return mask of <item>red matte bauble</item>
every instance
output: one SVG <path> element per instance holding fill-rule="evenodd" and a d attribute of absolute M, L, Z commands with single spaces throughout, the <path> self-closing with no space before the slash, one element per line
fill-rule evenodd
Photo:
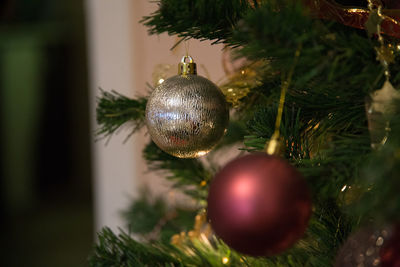
<path fill-rule="evenodd" d="M 382 267 L 400 267 L 400 225 L 396 225 L 393 230 L 393 232 L 389 239 L 386 241 L 380 251 L 380 256 Z"/>
<path fill-rule="evenodd" d="M 210 186 L 208 201 L 208 216 L 213 229 L 218 237 L 231 247 L 239 252 L 254 256 L 270 256 L 282 252 L 293 245 L 305 233 L 311 213 L 311 200 L 307 185 L 301 174 L 285 160 L 279 157 L 258 153 L 260 154 L 251 154 L 234 160 L 227 164 L 214 178 Z"/>

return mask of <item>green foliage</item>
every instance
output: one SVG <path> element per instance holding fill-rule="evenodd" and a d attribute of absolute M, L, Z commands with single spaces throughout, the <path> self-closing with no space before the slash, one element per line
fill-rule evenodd
<path fill-rule="evenodd" d="M 189 0 L 165 0 L 158 1 L 159 9 L 150 16 L 144 17 L 142 21 L 149 29 L 149 34 L 160 34 L 166 32 L 170 35 L 176 35 L 185 38 L 194 38 L 202 40 L 213 40 L 214 43 L 223 42 L 231 36 L 231 32 L 238 20 L 240 20 L 247 11 L 249 6 L 248 1 L 234 0 L 229 1 L 219 0 L 199 0 L 195 1 Z"/>
<path fill-rule="evenodd" d="M 144 239 L 151 240 L 157 240 L 163 243 L 169 243 L 173 235 L 183 231 L 187 232 L 193 228 L 193 223 L 196 212 L 192 209 L 181 207 L 174 207 L 168 208 L 166 204 L 165 199 L 157 198 L 151 201 L 148 196 L 147 191 L 143 191 L 140 199 L 134 201 L 129 209 L 122 214 L 128 224 L 128 228 L 130 232 L 141 235 Z"/>
<path fill-rule="evenodd" d="M 99 136 L 106 137 L 110 137 L 119 129 L 124 126 L 130 126 L 131 131 L 127 138 L 128 138 L 135 132 L 144 126 L 144 117 L 147 100 L 146 98 L 131 99 L 114 91 L 108 92 L 101 90 L 101 95 L 98 99 L 96 112 L 97 116 L 97 122 L 100 126 L 96 133 Z"/>
<path fill-rule="evenodd" d="M 396 222 L 400 221 L 400 193 L 399 195 L 400 182 L 400 113 L 398 113 L 390 120 L 390 133 L 386 144 L 378 151 L 372 153 L 362 165 L 361 175 L 356 180 L 354 184 L 360 187 L 358 201 L 353 203 L 349 209 L 349 213 L 355 214 L 363 218 L 364 221 L 374 221 L 378 226 L 390 222 Z M 400 107 L 400 102 L 397 100 L 397 107 Z"/>
<path fill-rule="evenodd" d="M 216 146 L 215 150 L 217 150 L 220 148 L 231 145 L 237 142 L 243 142 L 243 137 L 247 132 L 246 126 L 244 122 L 239 120 L 236 118 L 232 118 L 232 116 L 231 116 L 229 125 L 227 131 L 225 135 L 222 139 L 220 143 Z"/>
<path fill-rule="evenodd" d="M 118 267 L 155 266 L 178 266 L 179 262 L 173 254 L 174 248 L 170 248 L 167 250 L 163 250 L 155 246 L 143 244 L 136 241 L 126 234 L 122 233 L 117 236 L 108 228 L 104 228 L 98 236 L 99 242 L 89 260 L 90 267 Z"/>
<path fill-rule="evenodd" d="M 90 266 L 181 266 L 213 266 L 220 267 L 225 266 L 221 260 L 225 257 L 229 258 L 229 262 L 228 266 L 245 266 L 249 267 L 280 266 L 288 266 L 292 267 L 305 266 L 329 266 L 333 260 L 332 250 L 336 250 L 351 229 L 351 222 L 338 211 L 334 203 L 322 203 L 324 214 L 314 214 L 305 238 L 286 252 L 278 256 L 265 258 L 256 258 L 242 255 L 230 250 L 228 246 L 216 239 L 211 240 L 211 243 L 206 243 L 199 240 L 192 241 L 188 240 L 184 243 L 184 247 L 176 247 L 167 243 L 154 242 L 150 243 L 139 243 L 123 232 L 118 235 L 114 234 L 110 229 L 104 228 L 99 234 L 99 243 L 90 258 Z"/>
<path fill-rule="evenodd" d="M 149 169 L 161 171 L 166 171 L 167 179 L 171 180 L 175 183 L 174 185 L 181 188 L 189 195 L 199 200 L 204 200 L 207 195 L 207 187 L 201 185 L 202 181 L 209 181 L 213 174 L 208 170 L 205 167 L 198 159 L 180 159 L 172 156 L 162 151 L 152 142 L 144 149 L 143 155 L 147 162 Z"/>
<path fill-rule="evenodd" d="M 231 266 L 331 266 L 337 250 L 351 232 L 363 223 L 370 222 L 379 224 L 400 221 L 400 194 L 398 194 L 400 171 L 400 119 L 399 112 L 391 118 L 389 139 L 379 152 L 371 149 L 365 105 L 365 99 L 371 92 L 380 88 L 384 81 L 383 69 L 377 60 L 374 48 L 376 41 L 370 40 L 365 32 L 328 21 L 321 21 L 310 17 L 300 1 L 263 1 L 261 6 L 250 7 L 248 1 L 160 0 L 158 11 L 143 20 L 153 34 L 167 33 L 177 35 L 186 39 L 191 38 L 221 42 L 236 48 L 239 54 L 253 60 L 265 62 L 264 66 L 260 67 L 260 83 L 242 100 L 242 104 L 236 111 L 227 136 L 218 148 L 243 140 L 247 151 L 261 151 L 273 132 L 282 82 L 293 65 L 294 55 L 300 44 L 302 48 L 287 95 L 280 132 L 286 144 L 285 157 L 300 170 L 310 185 L 314 205 L 312 218 L 304 238 L 283 254 L 267 258 L 253 258 L 236 254 L 218 240 L 213 240 L 212 246 L 191 243 L 186 245 L 194 252 L 190 254 L 169 245 L 139 244 L 124 234 L 116 236 L 106 229 L 101 236 L 92 265 L 124 258 L 124 267 L 137 262 L 141 266 L 222 266 L 220 258 L 229 255 Z M 183 188 L 186 193 L 205 204 L 208 186 L 201 186 L 202 181 L 209 182 L 216 170 L 213 165 L 207 166 L 198 160 L 177 159 L 163 152 L 152 143 L 145 148 L 144 155 L 151 169 L 164 171 L 177 187 Z M 129 217 L 130 222 L 135 220 L 142 225 L 154 226 L 157 216 L 164 217 L 160 203 L 155 203 L 152 213 L 143 213 L 141 217 Z M 390 65 L 392 76 L 391 81 L 396 88 L 400 83 L 400 64 Z M 359 189 L 349 199 L 347 190 L 351 186 Z M 147 260 L 134 258 L 135 254 L 153 257 Z M 143 114 L 138 112 L 132 120 L 138 122 Z M 117 125 L 118 120 L 110 119 L 108 126 Z M 124 109 L 121 104 L 113 106 L 110 110 L 119 108 Z M 144 228 L 138 227 L 134 230 L 142 233 Z M 399 52 L 395 52 L 396 61 L 400 56 Z M 137 212 L 133 207 L 131 216 Z M 114 255 L 109 251 L 117 251 Z M 131 258 L 125 255 L 131 253 Z"/>

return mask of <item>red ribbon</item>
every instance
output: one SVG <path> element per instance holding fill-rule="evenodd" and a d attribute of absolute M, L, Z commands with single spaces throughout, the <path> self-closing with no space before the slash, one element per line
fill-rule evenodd
<path fill-rule="evenodd" d="M 367 22 L 370 12 L 368 9 L 360 8 L 345 7 L 338 4 L 332 1 L 324 0 L 302 0 L 310 9 L 312 15 L 321 19 L 334 20 L 345 25 L 361 29 L 365 29 L 365 23 Z M 389 35 L 400 39 L 400 9 L 383 9 L 382 12 L 384 19 L 381 24 L 381 30 L 383 34 Z"/>

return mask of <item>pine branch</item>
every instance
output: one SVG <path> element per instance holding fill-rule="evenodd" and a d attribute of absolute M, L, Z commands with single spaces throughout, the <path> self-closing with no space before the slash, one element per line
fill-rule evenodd
<path fill-rule="evenodd" d="M 180 262 L 173 254 L 174 250 L 178 253 L 180 252 L 171 247 L 166 251 L 155 246 L 142 244 L 136 241 L 126 234 L 122 233 L 117 236 L 108 228 L 104 228 L 98 236 L 99 240 L 99 244 L 95 248 L 94 252 L 89 259 L 89 265 L 93 267 L 122 267 L 145 266 L 180 266 Z"/>
<path fill-rule="evenodd" d="M 150 169 L 160 171 L 166 171 L 167 175 L 167 179 L 174 181 L 176 187 L 182 188 L 186 194 L 193 197 L 198 200 L 205 200 L 209 188 L 201 182 L 205 181 L 207 182 L 212 178 L 212 173 L 206 169 L 200 161 L 196 159 L 180 159 L 172 156 L 162 151 L 152 142 L 147 145 L 143 152 L 144 158 L 145 158 Z"/>
<path fill-rule="evenodd" d="M 211 1 L 207 0 L 199 0 L 195 1 L 187 0 L 163 0 L 158 1 L 159 9 L 150 16 L 144 17 L 141 22 L 145 25 L 149 27 L 149 34 L 160 34 L 165 32 L 171 35 L 176 35 L 186 39 L 193 38 L 203 40 L 212 40 L 216 43 L 225 42 L 231 35 L 232 29 L 235 25 L 243 16 L 249 8 L 249 1 L 234 0 L 230 1 L 218 0 Z"/>
<path fill-rule="evenodd" d="M 236 266 L 261 267 L 265 266 L 274 267 L 288 266 L 292 267 L 305 266 L 315 267 L 330 266 L 333 259 L 332 251 L 336 251 L 338 247 L 352 228 L 353 223 L 344 216 L 340 214 L 335 203 L 320 203 L 324 208 L 322 213 L 314 214 L 305 237 L 292 248 L 283 254 L 274 257 L 262 258 L 255 258 L 239 254 L 215 238 L 205 243 L 200 240 L 186 241 L 180 248 L 164 243 L 155 242 L 147 244 L 139 243 L 123 232 L 118 235 L 114 234 L 110 229 L 104 228 L 99 234 L 99 242 L 89 260 L 91 266 L 99 267 L 104 266 L 197 266 L 210 266 L 221 267 L 226 266 L 222 260 L 226 256 L 229 260 L 229 266 Z"/>
<path fill-rule="evenodd" d="M 273 130 L 279 93 L 283 75 L 291 68 L 296 47 L 301 43 L 303 47 L 287 97 L 281 131 L 287 145 L 286 156 L 303 173 L 312 190 L 314 207 L 308 230 L 303 239 L 282 255 L 266 258 L 255 258 L 239 255 L 217 240 L 213 240 L 212 246 L 205 246 L 195 242 L 187 245 L 191 253 L 166 244 L 139 244 L 123 232 L 119 237 L 106 228 L 100 235 L 100 243 L 91 259 L 91 266 L 223 266 L 221 258 L 229 254 L 231 266 L 331 266 L 338 248 L 351 232 L 359 226 L 359 220 L 380 222 L 400 221 L 400 197 L 398 193 L 400 172 L 400 122 L 398 114 L 392 118 L 390 138 L 381 151 L 371 151 L 364 104 L 365 97 L 373 90 L 379 89 L 384 80 L 383 69 L 376 60 L 373 41 L 369 40 L 364 32 L 334 23 L 325 22 L 310 18 L 298 1 L 264 1 L 263 5 L 254 9 L 249 7 L 248 1 L 162 0 L 158 11 L 143 20 L 153 34 L 165 32 L 187 38 L 207 39 L 233 46 L 241 46 L 240 53 L 251 59 L 269 61 L 261 80 L 262 84 L 241 100 L 243 104 L 237 112 L 237 116 L 248 122 L 246 128 L 239 124 L 240 134 L 228 140 L 239 140 L 240 136 L 247 135 L 245 142 L 248 150 L 262 150 Z M 152 169 L 167 171 L 177 187 L 183 187 L 189 195 L 205 203 L 208 188 L 201 183 L 210 180 L 215 170 L 206 168 L 200 161 L 177 159 L 159 150 L 153 143 L 144 150 L 145 157 Z M 127 107 L 135 102 L 137 109 L 130 117 L 116 116 L 117 120 L 109 118 L 101 133 L 111 133 L 130 120 L 140 124 L 146 101 L 124 99 L 114 106 L 120 96 L 113 96 L 106 106 L 111 114 L 124 102 Z M 343 188 L 356 184 L 360 189 L 359 201 L 347 202 Z M 400 65 L 394 63 L 391 67 L 392 75 L 391 80 L 395 87 L 400 83 Z M 396 52 L 396 60 L 400 55 Z"/>
<path fill-rule="evenodd" d="M 372 153 L 362 165 L 361 174 L 355 181 L 353 185 L 358 187 L 358 193 L 353 204 L 349 207 L 348 212 L 364 218 L 364 222 L 370 222 L 372 218 L 377 225 L 387 224 L 389 222 L 398 222 L 400 219 L 400 196 L 399 192 L 400 184 L 400 113 L 396 113 L 390 121 L 390 130 L 388 139 L 385 145 L 379 150 Z M 398 110 L 400 110 L 400 100 L 396 104 Z"/>
<path fill-rule="evenodd" d="M 130 232 L 138 234 L 146 241 L 158 241 L 162 243 L 169 243 L 174 234 L 184 231 L 186 232 L 193 228 L 193 219 L 196 214 L 195 210 L 177 206 L 175 207 L 167 207 L 165 199 L 159 197 L 152 201 L 149 200 L 147 191 L 143 191 L 140 198 L 132 203 L 128 210 L 123 213 L 123 217 L 124 217 Z"/>
<path fill-rule="evenodd" d="M 97 115 L 97 122 L 100 126 L 100 127 L 95 134 L 102 137 L 110 137 L 118 130 L 124 126 L 128 126 L 131 128 L 130 133 L 127 138 L 128 138 L 135 132 L 145 125 L 145 109 L 147 101 L 145 98 L 131 99 L 114 91 L 108 92 L 101 90 L 101 96 L 97 100 L 97 107 L 96 111 Z"/>

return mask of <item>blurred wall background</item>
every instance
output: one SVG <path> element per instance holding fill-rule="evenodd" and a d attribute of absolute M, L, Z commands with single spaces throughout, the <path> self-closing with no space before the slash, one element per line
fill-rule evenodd
<path fill-rule="evenodd" d="M 170 64 L 173 70 L 170 74 L 175 75 L 176 66 L 185 52 L 185 46 L 181 45 L 171 52 L 170 48 L 179 40 L 166 34 L 159 36 L 148 36 L 146 28 L 138 22 L 142 17 L 153 12 L 158 7 L 154 2 L 130 0 L 1 0 L 0 8 L 0 225 L 3 232 L 0 238 L 1 266 L 87 266 L 86 260 L 95 241 L 95 232 L 105 225 L 115 230 L 126 225 L 120 215 L 138 195 L 141 188 L 148 187 L 153 195 L 162 195 L 170 202 L 176 201 L 176 196 L 162 174 L 149 172 L 140 153 L 149 139 L 144 129 L 124 143 L 128 131 L 122 131 L 106 145 L 104 140 L 95 142 L 94 132 L 96 128 L 95 115 L 96 98 L 99 94 L 99 88 L 117 91 L 128 96 L 147 95 L 150 89 L 145 84 L 153 82 L 152 74 L 158 64 Z M 221 57 L 222 46 L 211 46 L 209 42 L 189 41 L 189 52 L 198 64 L 199 73 L 216 82 L 223 76 Z"/>
<path fill-rule="evenodd" d="M 2 266 L 84 266 L 93 242 L 93 226 L 91 196 L 90 139 L 91 133 L 89 129 L 86 42 L 86 35 L 83 2 L 78 0 L 1 0 L 0 5 L 0 143 L 1 158 L 0 207 L 1 218 L 0 222 L 2 230 L 0 248 Z"/>
<path fill-rule="evenodd" d="M 146 27 L 139 23 L 143 16 L 147 16 L 155 11 L 158 7 L 156 2 L 145 0 L 120 0 L 116 1 L 104 0 L 87 0 L 88 42 L 89 59 L 91 115 L 93 128 L 97 127 L 94 120 L 95 116 L 95 100 L 99 93 L 99 87 L 105 90 L 115 90 L 125 95 L 132 97 L 149 94 L 150 90 L 146 83 L 154 85 L 154 78 L 152 74 L 156 71 L 158 65 L 170 65 L 172 70 L 167 73 L 172 76 L 177 74 L 177 65 L 186 51 L 183 43 L 171 52 L 171 48 L 180 40 L 175 37 L 164 34 L 157 36 L 149 36 Z M 120 215 L 138 195 L 143 187 L 147 187 L 149 195 L 161 195 L 172 204 L 181 199 L 181 195 L 173 190 L 163 174 L 149 171 L 141 154 L 144 147 L 149 141 L 146 128 L 123 143 L 130 129 L 120 131 L 117 135 L 113 136 L 107 145 L 103 142 L 93 142 L 92 152 L 93 158 L 94 184 L 95 227 L 98 231 L 102 226 L 107 226 L 116 231 L 120 228 L 124 228 L 127 224 Z M 198 65 L 198 73 L 216 82 L 224 76 L 222 64 L 222 45 L 213 45 L 209 42 L 202 42 L 191 40 L 186 44 L 190 54 Z"/>

